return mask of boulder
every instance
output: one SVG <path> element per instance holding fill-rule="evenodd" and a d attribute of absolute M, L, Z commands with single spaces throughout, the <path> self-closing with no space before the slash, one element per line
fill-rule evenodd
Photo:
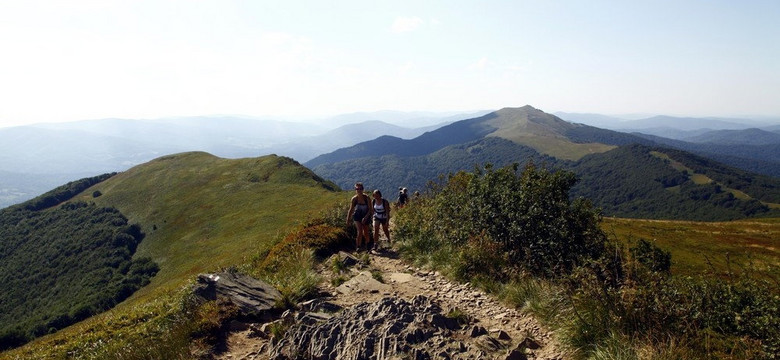
<path fill-rule="evenodd" d="M 347 267 L 351 267 L 359 263 L 360 261 L 358 258 L 351 254 L 343 251 L 339 251 L 339 253 L 333 256 L 338 256 L 339 260 Z"/>
<path fill-rule="evenodd" d="M 281 293 L 272 286 L 258 279 L 246 275 L 229 272 L 222 272 L 214 274 L 199 274 L 192 293 L 205 300 L 214 300 L 221 298 L 228 300 L 237 307 L 241 316 L 262 319 L 267 319 L 272 315 L 275 305 L 282 297 Z"/>

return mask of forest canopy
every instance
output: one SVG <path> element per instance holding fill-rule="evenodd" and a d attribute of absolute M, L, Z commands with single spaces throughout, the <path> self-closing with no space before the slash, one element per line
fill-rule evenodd
<path fill-rule="evenodd" d="M 94 182 L 90 178 L 57 189 L 27 203 L 0 210 L 0 283 L 4 285 L 0 297 L 0 350 L 19 346 L 36 337 L 53 332 L 114 306 L 148 283 L 159 269 L 149 258 L 132 259 L 133 255 L 143 236 L 138 225 L 128 224 L 128 220 L 115 208 L 100 207 L 82 202 L 68 203 L 47 209 L 42 204 L 69 199 L 78 192 L 73 190 Z"/>

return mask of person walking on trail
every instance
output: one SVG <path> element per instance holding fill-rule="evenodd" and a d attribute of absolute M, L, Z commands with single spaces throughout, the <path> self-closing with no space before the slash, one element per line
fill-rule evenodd
<path fill-rule="evenodd" d="M 369 225 L 373 215 L 373 211 L 369 197 L 363 193 L 364 188 L 362 183 L 357 182 L 354 187 L 356 194 L 351 198 L 350 205 L 347 215 L 347 226 L 349 226 L 351 220 L 355 225 L 357 232 L 355 243 L 356 247 L 356 251 L 361 251 L 364 240 L 367 246 L 371 239 Z"/>
<path fill-rule="evenodd" d="M 373 193 L 372 205 L 373 209 L 373 218 L 374 232 L 373 241 L 374 245 L 378 250 L 380 226 L 382 228 L 387 240 L 388 247 L 391 241 L 390 238 L 389 228 L 388 230 L 391 209 L 390 204 L 387 200 L 382 198 L 381 190 L 374 190 Z"/>
<path fill-rule="evenodd" d="M 402 186 L 399 190 L 398 206 L 399 208 L 403 208 L 407 202 L 408 198 L 407 189 L 403 187 Z"/>

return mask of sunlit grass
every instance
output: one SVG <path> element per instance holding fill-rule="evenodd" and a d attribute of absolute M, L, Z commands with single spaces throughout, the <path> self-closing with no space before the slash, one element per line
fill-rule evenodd
<path fill-rule="evenodd" d="M 619 240 L 628 243 L 639 238 L 654 242 L 657 246 L 672 253 L 672 269 L 674 273 L 686 275 L 700 274 L 713 271 L 718 273 L 750 271 L 777 276 L 780 265 L 780 218 L 742 220 L 723 222 L 706 222 L 605 218 L 601 226 L 607 233 L 616 235 Z"/>

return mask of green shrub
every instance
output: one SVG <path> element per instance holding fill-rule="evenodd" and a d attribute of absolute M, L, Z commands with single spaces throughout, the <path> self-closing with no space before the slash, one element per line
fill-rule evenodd
<path fill-rule="evenodd" d="M 630 253 L 637 261 L 645 266 L 650 270 L 656 272 L 669 272 L 671 267 L 671 253 L 661 249 L 654 244 L 642 239 L 640 239 L 635 247 L 630 249 Z"/>
<path fill-rule="evenodd" d="M 568 192 L 576 180 L 573 173 L 562 171 L 554 172 L 529 165 L 518 175 L 518 164 L 495 170 L 490 164 L 471 173 L 461 172 L 449 176 L 445 184 L 432 184 L 429 197 L 423 201 L 416 201 L 401 211 L 396 219 L 396 238 L 405 241 L 404 252 L 416 256 L 431 254 L 448 245 L 466 252 L 459 255 L 466 260 L 466 267 L 457 271 L 467 276 L 473 267 L 486 260 L 472 245 L 492 250 L 506 257 L 506 263 L 511 264 L 515 271 L 526 271 L 536 274 L 555 277 L 569 272 L 586 259 L 599 257 L 604 251 L 606 236 L 598 226 L 600 214 L 585 200 L 570 201 Z"/>
<path fill-rule="evenodd" d="M 507 278 L 509 268 L 506 253 L 502 251 L 500 243 L 491 240 L 484 236 L 478 236 L 468 240 L 466 246 L 462 248 L 459 254 L 460 258 L 455 262 L 449 261 L 454 271 L 454 275 L 457 279 L 466 281 L 478 275 L 483 275 L 498 280 L 503 280 Z"/>

